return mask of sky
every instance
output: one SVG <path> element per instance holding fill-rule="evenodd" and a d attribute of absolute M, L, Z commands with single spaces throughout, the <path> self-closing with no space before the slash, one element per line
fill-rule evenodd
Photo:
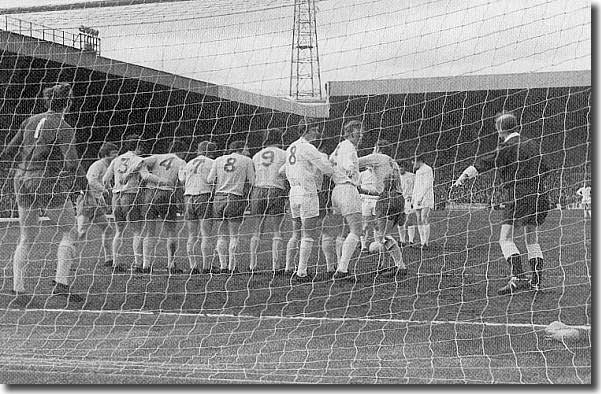
<path fill-rule="evenodd" d="M 591 70 L 591 49 L 590 2 L 578 0 L 465 0 L 317 0 L 317 25 L 322 86 L 326 81 L 436 77 L 445 76 L 578 70 Z M 235 87 L 268 95 L 287 96 L 289 87 L 293 16 L 293 0 L 250 0 L 242 2 L 227 0 L 193 0 L 187 1 L 21 14 L 11 16 L 65 30 L 76 30 L 82 24 L 99 29 L 102 40 L 102 56 L 150 67 L 192 78 Z M 52 5 L 79 2 L 83 0 L 0 0 L 0 8 L 46 4 Z"/>

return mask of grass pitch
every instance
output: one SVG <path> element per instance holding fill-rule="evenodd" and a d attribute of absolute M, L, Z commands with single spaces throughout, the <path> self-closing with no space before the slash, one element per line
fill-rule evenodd
<path fill-rule="evenodd" d="M 248 236 L 241 237 L 238 275 L 167 276 L 164 243 L 159 243 L 152 275 L 127 274 L 112 275 L 99 259 L 101 254 L 98 230 L 92 230 L 74 269 L 74 289 L 87 296 L 84 305 L 67 305 L 64 299 L 49 295 L 56 262 L 52 225 L 43 225 L 32 258 L 28 282 L 36 296 L 27 309 L 9 308 L 12 270 L 10 259 L 18 238 L 18 228 L 13 224 L 1 228 L 0 285 L 0 383 L 56 383 L 60 382 L 121 383 L 581 383 L 591 383 L 591 310 L 591 254 L 590 223 L 585 223 L 581 211 L 553 211 L 542 228 L 541 243 L 545 256 L 544 291 L 497 297 L 496 290 L 506 282 L 507 268 L 496 241 L 501 217 L 498 211 L 435 211 L 432 222 L 432 247 L 425 251 L 408 247 L 402 251 L 410 273 L 399 282 L 375 274 L 382 255 L 355 256 L 351 267 L 358 275 L 358 282 L 342 284 L 324 281 L 298 285 L 286 278 L 269 276 L 271 240 L 262 241 L 259 262 L 266 273 L 252 276 L 248 271 Z M 555 320 L 583 327 L 581 339 L 563 342 L 546 340 L 543 327 Z M 177 264 L 186 268 L 185 229 L 181 233 Z M 321 272 L 326 266 L 316 247 L 310 270 Z M 243 233 L 249 234 L 255 219 L 250 219 L 243 225 Z M 124 252 L 131 257 L 131 247 Z"/>

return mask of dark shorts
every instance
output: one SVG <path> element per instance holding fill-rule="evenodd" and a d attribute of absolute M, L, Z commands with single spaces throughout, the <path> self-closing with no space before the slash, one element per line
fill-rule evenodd
<path fill-rule="evenodd" d="M 319 217 L 322 218 L 328 213 L 330 212 L 332 205 L 332 201 L 331 197 L 332 191 L 329 189 L 324 189 L 326 190 L 322 190 L 318 191 L 319 205 Z"/>
<path fill-rule="evenodd" d="M 97 198 L 89 193 L 85 193 L 77 195 L 76 205 L 76 215 L 85 217 L 92 221 L 96 219 L 103 218 L 109 211 L 108 207 L 103 197 Z"/>
<path fill-rule="evenodd" d="M 546 195 L 532 194 L 504 204 L 505 206 L 503 213 L 503 224 L 508 224 L 512 225 L 517 224 L 524 226 L 528 225 L 539 226 L 545 222 L 550 206 L 548 198 Z"/>
<path fill-rule="evenodd" d="M 245 211 L 248 204 L 246 200 L 241 196 L 230 194 L 216 193 L 213 202 L 213 218 L 221 220 L 227 219 L 230 220 L 242 220 Z"/>
<path fill-rule="evenodd" d="M 146 220 L 150 220 L 163 219 L 169 221 L 175 221 L 177 218 L 177 202 L 176 191 L 165 190 L 150 188 L 145 191 L 144 210 L 143 214 Z"/>
<path fill-rule="evenodd" d="M 142 221 L 144 218 L 142 214 L 144 199 L 142 190 L 141 192 L 129 193 L 114 193 L 112 199 L 113 213 L 116 222 L 135 222 Z"/>
<path fill-rule="evenodd" d="M 285 213 L 286 209 L 286 204 L 288 200 L 288 197 L 284 189 L 277 188 L 272 188 L 254 187 L 251 193 L 251 213 L 254 215 L 280 215 Z"/>
<path fill-rule="evenodd" d="M 212 210 L 212 193 L 204 193 L 199 195 L 188 195 L 184 196 L 185 205 L 184 216 L 184 220 L 189 220 L 210 219 L 213 213 Z"/>
<path fill-rule="evenodd" d="M 35 208 L 45 209 L 58 208 L 62 207 L 70 197 L 72 180 L 56 176 L 49 176 L 43 171 L 26 171 L 17 169 L 14 178 L 14 189 L 18 206 L 28 209 Z"/>
<path fill-rule="evenodd" d="M 405 221 L 405 198 L 400 194 L 382 194 L 379 198 L 376 204 L 376 217 L 379 219 L 385 219 L 394 223 L 392 224 L 403 224 Z"/>

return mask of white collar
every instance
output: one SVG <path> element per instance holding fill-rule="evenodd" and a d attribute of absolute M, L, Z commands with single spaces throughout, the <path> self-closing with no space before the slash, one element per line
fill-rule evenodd
<path fill-rule="evenodd" d="M 510 139 L 516 137 L 518 137 L 520 134 L 516 132 L 514 132 L 510 134 L 504 139 L 504 143 L 508 141 Z"/>

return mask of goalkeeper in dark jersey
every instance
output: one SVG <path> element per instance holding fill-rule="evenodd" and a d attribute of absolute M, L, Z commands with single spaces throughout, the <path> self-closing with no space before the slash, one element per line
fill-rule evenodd
<path fill-rule="evenodd" d="M 69 84 L 64 83 L 45 89 L 43 93 L 48 111 L 29 117 L 22 123 L 18 132 L 0 154 L 0 160 L 15 164 L 14 188 L 19 212 L 20 238 L 13 257 L 13 290 L 16 296 L 15 304 L 27 305 L 32 298 L 26 294 L 25 278 L 31 252 L 39 225 L 39 213 L 41 208 L 50 219 L 60 240 L 57 256 L 57 266 L 53 293 L 67 298 L 74 303 L 83 301 L 82 297 L 70 292 L 70 275 L 71 265 L 75 257 L 75 241 L 77 237 L 75 214 L 71 199 L 72 193 L 85 188 L 85 174 L 81 168 L 76 148 L 75 130 L 64 119 L 65 114 L 69 111 L 72 99 L 72 90 Z"/>
<path fill-rule="evenodd" d="M 548 167 L 542 155 L 539 144 L 520 135 L 520 126 L 512 113 L 504 113 L 497 116 L 495 120 L 496 129 L 499 135 L 500 143 L 496 151 L 478 158 L 473 165 L 467 168 L 453 185 L 460 186 L 465 180 L 485 171 L 496 170 L 505 194 L 505 204 L 499 242 L 503 254 L 511 269 L 511 277 L 508 284 L 499 289 L 498 294 L 509 294 L 526 289 L 539 290 L 543 265 L 543 255 L 538 239 L 538 227 L 544 223 L 549 209 L 549 202 L 543 181 L 548 171 Z M 513 240 L 514 230 L 519 226 L 523 226 L 528 257 L 532 274 L 530 280 L 526 279 L 526 274 L 523 270 L 519 251 Z"/>

